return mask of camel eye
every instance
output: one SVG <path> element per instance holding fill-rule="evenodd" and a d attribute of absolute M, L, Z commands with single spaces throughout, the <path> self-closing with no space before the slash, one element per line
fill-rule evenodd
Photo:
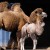
<path fill-rule="evenodd" d="M 37 13 L 37 12 L 38 11 L 34 12 Z"/>
<path fill-rule="evenodd" d="M 38 14 L 43 14 L 41 12 Z"/>

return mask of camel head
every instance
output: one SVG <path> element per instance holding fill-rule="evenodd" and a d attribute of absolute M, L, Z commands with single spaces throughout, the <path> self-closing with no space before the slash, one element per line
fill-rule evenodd
<path fill-rule="evenodd" d="M 43 17 L 47 17 L 47 15 L 45 12 L 44 13 L 42 8 L 38 8 L 36 9 L 32 12 L 30 16 L 30 20 L 32 20 L 32 22 L 36 22 L 37 20 L 37 19 L 41 21 L 45 18 Z"/>
<path fill-rule="evenodd" d="M 0 12 L 2 12 L 8 9 L 7 6 L 8 8 L 8 2 L 4 1 L 6 2 L 0 2 Z"/>
<path fill-rule="evenodd" d="M 11 6 L 11 10 L 19 12 L 17 11 L 21 11 L 20 5 L 21 7 L 20 3 L 15 3 Z"/>
<path fill-rule="evenodd" d="M 41 15 L 43 17 L 47 17 L 47 15 L 45 12 L 44 13 L 42 8 L 38 8 L 34 10 L 37 15 Z"/>
<path fill-rule="evenodd" d="M 30 18 L 32 21 L 32 22 L 36 23 L 36 29 L 37 35 L 41 35 L 44 30 L 44 28 L 42 28 L 46 25 L 45 24 L 43 21 L 44 18 L 48 16 L 47 15 L 43 10 L 42 8 L 38 8 L 36 9 L 31 13 Z"/>

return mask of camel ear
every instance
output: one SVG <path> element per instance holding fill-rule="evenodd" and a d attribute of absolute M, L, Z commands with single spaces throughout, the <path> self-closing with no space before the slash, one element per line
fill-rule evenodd
<path fill-rule="evenodd" d="M 21 6 L 20 3 L 15 3 L 11 6 L 11 10 L 13 10 L 15 6 L 20 7 Z"/>
<path fill-rule="evenodd" d="M 4 11 L 6 7 L 7 9 L 8 5 L 8 2 L 4 1 L 6 2 L 0 2 L 0 12 Z"/>

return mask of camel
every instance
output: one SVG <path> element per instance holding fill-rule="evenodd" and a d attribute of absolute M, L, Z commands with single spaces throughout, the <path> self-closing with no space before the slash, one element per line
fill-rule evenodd
<path fill-rule="evenodd" d="M 26 23 L 22 28 L 21 30 L 21 34 L 20 45 L 21 48 L 19 49 L 24 50 L 24 42 L 26 38 L 31 37 L 31 38 L 33 41 L 33 50 L 36 49 L 37 42 L 37 38 L 36 35 L 40 36 L 43 32 L 44 30 L 43 26 L 44 28 L 45 24 L 46 23 L 42 22 L 42 20 L 40 18 L 41 16 L 40 15 L 38 19 L 38 16 L 37 19 L 36 23 L 29 23 L 31 24 Z M 45 14 L 44 13 L 44 15 L 45 15 Z"/>
<path fill-rule="evenodd" d="M 26 20 L 27 18 L 26 19 L 24 17 L 28 17 L 29 18 L 27 15 L 25 15 L 25 13 L 23 11 L 19 11 L 22 10 L 18 5 L 19 8 L 18 12 L 17 11 L 9 10 L 8 11 L 4 11 L 0 13 L 0 28 L 4 29 L 4 30 L 6 30 L 6 31 L 11 31 L 12 33 L 10 33 L 14 35 L 14 37 L 13 38 L 15 39 L 14 37 L 16 36 L 17 29 L 19 32 L 24 24 L 29 21 Z M 16 7 L 16 9 L 18 4 L 15 5 Z M 17 10 L 17 9 L 16 10 Z M 12 35 L 11 35 L 12 36 Z M 10 38 L 11 39 L 11 38 Z"/>

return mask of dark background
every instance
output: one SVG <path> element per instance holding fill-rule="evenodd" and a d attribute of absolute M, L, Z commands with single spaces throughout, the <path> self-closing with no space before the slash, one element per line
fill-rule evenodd
<path fill-rule="evenodd" d="M 32 11 L 37 8 L 43 8 L 46 13 L 47 13 L 48 17 L 44 19 L 44 20 L 46 24 L 44 28 L 46 29 L 44 30 L 43 34 L 39 37 L 38 41 L 37 48 L 43 47 L 47 47 L 50 46 L 50 13 L 49 15 L 50 11 L 50 7 L 49 9 L 50 3 L 50 1 L 48 0 L 11 0 L 13 1 L 9 0 L 0 0 L 0 2 L 4 1 L 8 1 L 10 3 L 14 3 L 18 2 L 21 3 L 21 7 L 25 13 L 29 16 Z M 31 40 L 30 39 L 29 37 L 26 41 L 28 41 L 25 43 L 31 46 L 32 44 Z M 31 48 L 30 46 L 29 48 Z M 9 4 L 9 6 L 10 6 L 10 5 Z"/>

